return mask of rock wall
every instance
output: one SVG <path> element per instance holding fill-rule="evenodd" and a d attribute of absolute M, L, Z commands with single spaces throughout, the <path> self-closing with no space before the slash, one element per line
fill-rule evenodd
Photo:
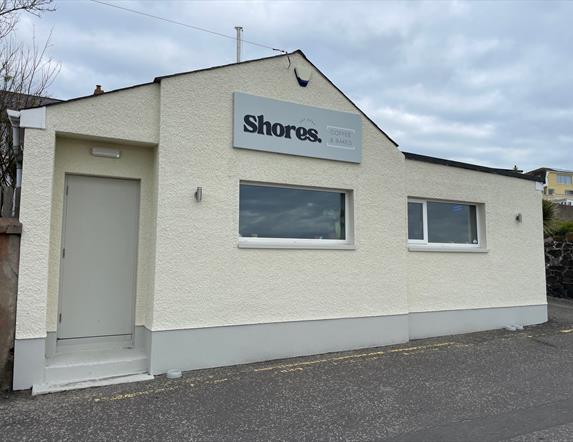
<path fill-rule="evenodd" d="M 545 241 L 546 285 L 547 283 L 547 295 L 556 297 L 573 299 L 573 236 L 569 234 L 566 240 L 556 240 L 550 239 Z"/>
<path fill-rule="evenodd" d="M 557 211 L 557 219 L 564 221 L 573 221 L 573 206 L 563 205 L 556 205 Z"/>

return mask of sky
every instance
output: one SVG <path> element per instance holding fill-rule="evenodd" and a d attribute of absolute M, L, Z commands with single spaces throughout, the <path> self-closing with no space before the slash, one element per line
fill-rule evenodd
<path fill-rule="evenodd" d="M 111 3 L 233 36 L 235 25 L 244 26 L 243 39 L 290 51 L 299 49 L 396 142 L 401 150 L 495 167 L 529 170 L 544 166 L 573 170 L 573 2 L 545 1 L 402 1 L 123 1 L 105 0 Z M 61 65 L 60 73 L 49 91 L 51 96 L 63 99 L 92 94 L 95 84 L 101 84 L 106 91 L 150 81 L 157 76 L 234 62 L 236 44 L 231 40 L 87 1 L 57 0 L 55 11 L 39 17 L 22 16 L 17 29 L 17 39 L 30 43 L 33 35 L 40 43 L 52 32 L 49 56 Z M 243 60 L 277 55 L 270 49 L 244 44 Z"/>

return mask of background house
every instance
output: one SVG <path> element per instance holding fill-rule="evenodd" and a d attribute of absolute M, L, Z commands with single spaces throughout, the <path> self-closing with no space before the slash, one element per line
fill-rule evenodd
<path fill-rule="evenodd" d="M 535 176 L 544 182 L 544 198 L 548 199 L 558 204 L 573 206 L 573 171 L 569 170 L 554 169 L 545 167 L 542 167 L 526 173 L 529 175 Z"/>

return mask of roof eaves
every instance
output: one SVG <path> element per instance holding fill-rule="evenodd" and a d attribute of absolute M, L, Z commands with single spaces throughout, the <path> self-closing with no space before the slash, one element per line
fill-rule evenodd
<path fill-rule="evenodd" d="M 121 88 L 109 91 L 99 95 L 93 95 L 93 94 L 85 96 L 77 97 L 71 99 L 65 100 L 60 100 L 56 102 L 44 104 L 22 109 L 23 110 L 38 108 L 43 107 L 49 107 L 62 104 L 78 101 L 86 99 L 100 97 L 115 93 L 124 91 L 136 88 L 155 84 L 152 82 L 145 82 L 147 83 L 142 83 Z"/>
<path fill-rule="evenodd" d="M 239 64 L 245 64 L 268 59 L 284 56 L 292 55 L 296 53 L 300 53 L 304 56 L 300 50 L 296 50 L 287 54 L 281 54 L 268 57 L 264 57 L 256 59 L 248 60 L 238 63 L 232 63 L 201 69 L 178 73 L 163 76 L 155 77 L 153 81 L 129 86 L 109 91 L 99 95 L 90 95 L 78 97 L 66 100 L 61 100 L 56 103 L 52 103 L 30 107 L 25 109 L 30 109 L 59 104 L 68 103 L 91 98 L 107 95 L 111 93 L 119 92 L 139 87 L 160 83 L 162 79 L 178 76 L 202 72 L 225 67 L 228 67 Z"/>

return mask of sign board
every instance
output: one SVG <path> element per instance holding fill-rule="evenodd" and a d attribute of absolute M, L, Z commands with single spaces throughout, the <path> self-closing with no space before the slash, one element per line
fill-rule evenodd
<path fill-rule="evenodd" d="M 318 158 L 357 163 L 361 163 L 362 131 L 361 115 L 351 113 L 335 111 L 234 92 L 234 123 L 233 144 L 235 148 L 239 148 Z"/>

